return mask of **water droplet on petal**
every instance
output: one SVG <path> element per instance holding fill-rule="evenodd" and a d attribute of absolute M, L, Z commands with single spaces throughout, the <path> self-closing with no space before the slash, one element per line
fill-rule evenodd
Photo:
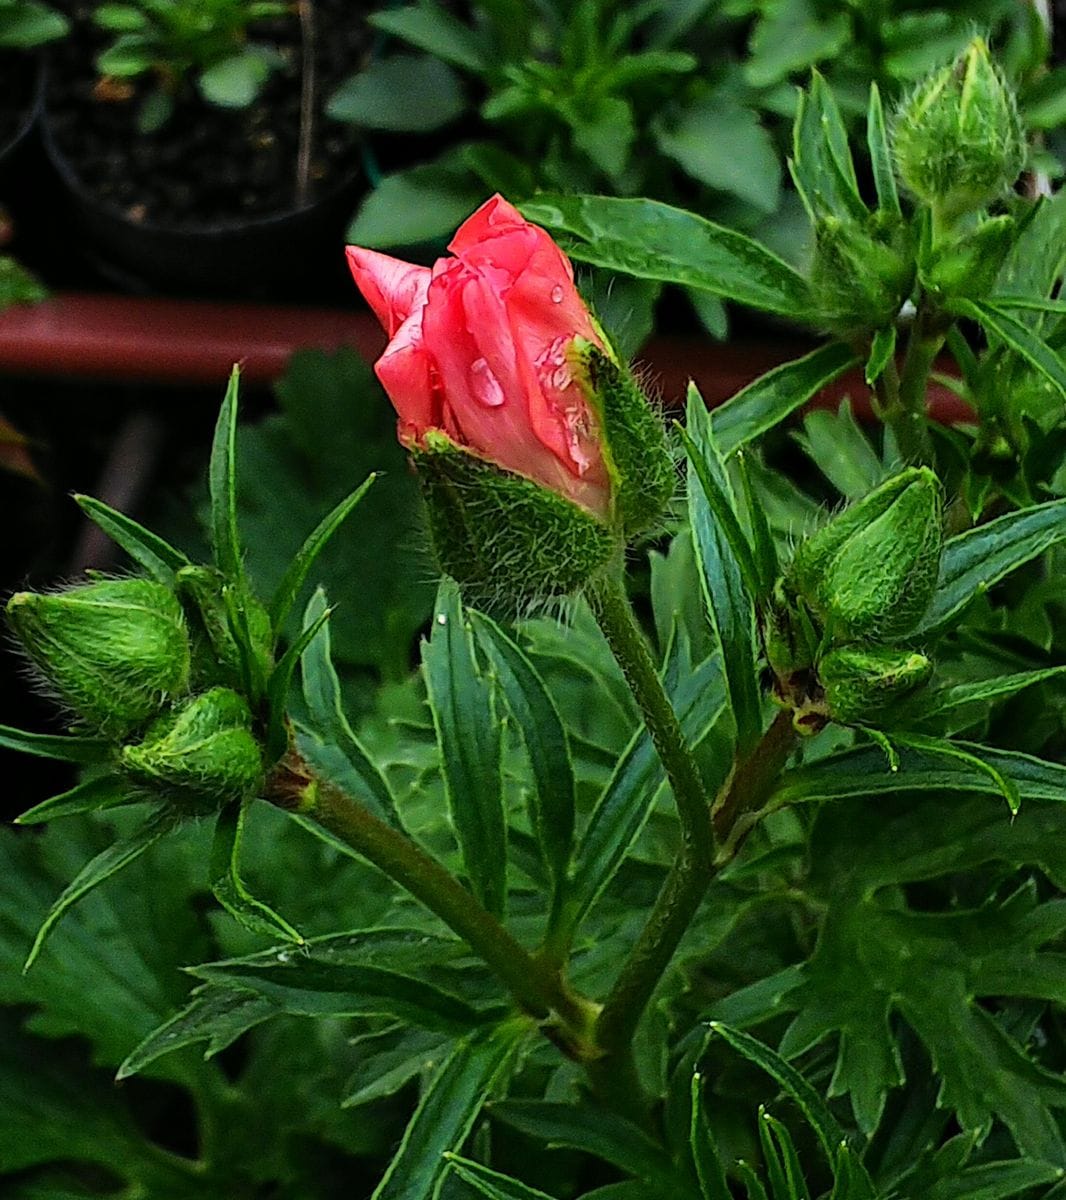
<path fill-rule="evenodd" d="M 552 302 L 557 304 L 561 303 L 564 297 L 564 290 L 562 286 L 557 284 L 551 289 L 550 296 Z"/>
<path fill-rule="evenodd" d="M 471 384 L 474 396 L 481 403 L 487 407 L 494 408 L 504 404 L 505 398 L 502 386 L 492 371 L 485 358 L 478 358 L 471 364 Z"/>

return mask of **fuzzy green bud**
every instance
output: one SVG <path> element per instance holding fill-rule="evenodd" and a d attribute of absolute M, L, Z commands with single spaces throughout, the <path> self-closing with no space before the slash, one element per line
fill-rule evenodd
<path fill-rule="evenodd" d="M 252 716 L 243 697 L 228 688 L 216 687 L 192 698 L 153 722 L 140 742 L 122 747 L 120 764 L 130 778 L 141 787 L 164 793 L 173 801 L 197 811 L 219 807 L 226 803 L 248 799 L 255 793 L 263 778 L 262 752 L 252 732 Z"/>
<path fill-rule="evenodd" d="M 882 214 L 872 214 L 865 222 L 826 215 L 818 220 L 815 230 L 815 251 L 811 269 L 811 281 L 819 318 L 828 328 L 845 333 L 880 328 L 892 323 L 913 288 L 915 273 L 913 248 L 907 227 L 899 220 L 886 219 Z"/>
<path fill-rule="evenodd" d="M 889 641 L 912 632 L 929 606 L 936 586 L 943 540 L 941 486 L 929 468 L 909 468 L 882 484 L 862 500 L 846 509 L 799 547 L 788 574 L 788 584 L 811 608 L 836 643 L 862 640 Z"/>
<path fill-rule="evenodd" d="M 974 229 L 933 247 L 929 263 L 921 266 L 919 274 L 924 289 L 940 298 L 974 297 L 980 298 L 990 293 L 1015 239 L 1016 223 L 1009 215 L 1000 215 L 983 221 Z"/>
<path fill-rule="evenodd" d="M 425 433 L 422 446 L 411 450 L 426 503 L 433 546 L 442 569 L 452 576 L 472 600 L 491 605 L 504 605 L 566 594 L 579 588 L 621 548 L 618 537 L 607 524 L 567 498 L 523 476 L 505 469 L 458 445 L 438 430 Z"/>
<path fill-rule="evenodd" d="M 614 521 L 627 539 L 647 529 L 660 520 L 675 489 L 677 477 L 662 421 L 652 408 L 630 371 L 609 352 L 582 338 L 575 338 L 571 345 L 570 358 L 573 373 L 600 425 L 602 451 L 610 479 Z"/>
<path fill-rule="evenodd" d="M 88 726 L 109 737 L 122 738 L 155 716 L 170 699 L 186 691 L 190 669 L 190 646 L 182 610 L 174 594 L 163 584 L 146 579 L 129 578 L 97 581 L 52 594 L 18 593 L 7 603 L 7 617 L 19 641 L 49 687 Z"/>
<path fill-rule="evenodd" d="M 195 687 L 207 687 L 215 684 L 242 687 L 244 683 L 244 664 L 233 630 L 233 622 L 239 608 L 234 602 L 227 603 L 226 582 L 221 573 L 210 567 L 192 565 L 179 569 L 176 575 L 176 590 L 189 608 L 193 634 L 192 680 Z M 239 606 L 240 618 L 245 622 L 255 667 L 261 679 L 266 679 L 273 665 L 273 632 L 268 612 L 254 597 L 245 596 Z"/>
<path fill-rule="evenodd" d="M 933 663 L 924 654 L 889 648 L 838 647 L 825 655 L 818 664 L 818 678 L 824 693 L 824 704 L 830 718 L 841 724 L 859 724 L 872 722 L 896 701 L 900 700 L 927 682 L 933 672 Z"/>
<path fill-rule="evenodd" d="M 937 71 L 923 80 L 897 110 L 893 131 L 893 144 L 900 180 L 917 197 L 948 219 L 981 208 L 1002 195 L 1013 185 L 1025 163 L 1026 139 L 1013 92 L 992 60 L 985 40 L 976 37 L 954 63 Z"/>

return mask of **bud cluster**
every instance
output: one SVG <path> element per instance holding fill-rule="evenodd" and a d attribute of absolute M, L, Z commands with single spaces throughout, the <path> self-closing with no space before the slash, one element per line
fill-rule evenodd
<path fill-rule="evenodd" d="M 942 548 L 942 500 L 939 482 L 929 468 L 910 468 L 885 481 L 860 501 L 842 511 L 799 547 L 787 571 L 778 582 L 763 622 L 764 641 L 778 699 L 794 711 L 797 729 L 814 733 L 830 719 L 845 724 L 869 723 L 931 676 L 932 662 L 922 653 L 905 645 L 927 611 L 936 587 Z"/>
<path fill-rule="evenodd" d="M 55 593 L 18 593 L 7 604 L 7 619 L 45 687 L 71 712 L 75 725 L 114 744 L 114 768 L 129 782 L 132 791 L 161 798 L 188 812 L 202 811 L 251 797 L 263 778 L 263 757 L 248 702 L 239 691 L 239 652 L 225 621 L 222 579 L 208 569 L 191 567 L 178 572 L 177 591 L 160 582 L 141 578 L 99 579 Z"/>

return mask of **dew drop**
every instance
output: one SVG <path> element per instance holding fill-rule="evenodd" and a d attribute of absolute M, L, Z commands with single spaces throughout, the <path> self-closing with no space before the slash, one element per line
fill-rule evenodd
<path fill-rule="evenodd" d="M 447 621 L 446 615 L 443 613 L 441 613 L 436 616 L 436 620 L 437 624 L 442 626 L 446 625 Z"/>
<path fill-rule="evenodd" d="M 552 302 L 557 304 L 561 303 L 564 297 L 564 290 L 562 286 L 557 284 L 551 289 L 550 296 Z"/>
<path fill-rule="evenodd" d="M 487 407 L 494 408 L 503 405 L 505 398 L 503 388 L 484 358 L 478 358 L 471 364 L 471 382 L 474 395 L 477 400 Z"/>

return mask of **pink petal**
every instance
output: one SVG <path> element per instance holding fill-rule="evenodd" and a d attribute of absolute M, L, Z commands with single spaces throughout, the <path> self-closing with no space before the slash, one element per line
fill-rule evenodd
<path fill-rule="evenodd" d="M 357 285 L 379 321 L 391 338 L 406 319 L 424 304 L 431 273 L 429 268 L 412 264 L 372 250 L 350 246 L 346 250 L 350 269 Z"/>

